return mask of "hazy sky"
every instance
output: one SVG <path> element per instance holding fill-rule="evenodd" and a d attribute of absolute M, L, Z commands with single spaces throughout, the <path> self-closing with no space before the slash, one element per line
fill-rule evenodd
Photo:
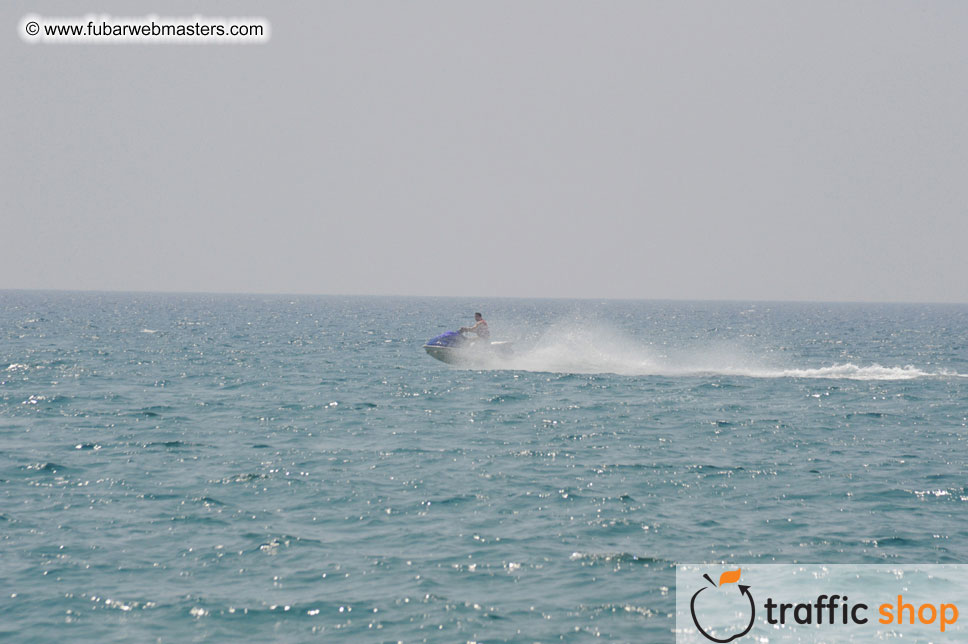
<path fill-rule="evenodd" d="M 33 2 L 0 6 L 0 288 L 636 298 L 968 301 L 968 2 L 948 2 L 573 2 L 528 0 L 524 2 Z M 32 45 L 21 41 L 17 24 L 27 12 L 53 17 L 105 13 L 121 16 L 265 16 L 273 28 L 266 45 Z"/>

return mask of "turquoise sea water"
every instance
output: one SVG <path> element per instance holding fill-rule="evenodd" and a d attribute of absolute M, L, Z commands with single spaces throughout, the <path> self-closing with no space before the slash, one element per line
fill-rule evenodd
<path fill-rule="evenodd" d="M 2 292 L 0 306 L 0 635 L 19 642 L 360 641 L 672 641 L 675 562 L 967 563 L 968 306 L 733 303 L 99 294 Z M 515 341 L 516 357 L 485 369 L 455 369 L 426 356 L 420 345 L 442 331 L 471 323 L 474 310 L 483 310 L 495 338 Z"/>

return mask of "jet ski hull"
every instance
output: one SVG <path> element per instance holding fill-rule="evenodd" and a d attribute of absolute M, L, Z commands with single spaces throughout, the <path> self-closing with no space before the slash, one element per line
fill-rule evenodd
<path fill-rule="evenodd" d="M 508 358 L 513 355 L 511 342 L 505 341 L 488 342 L 475 339 L 467 339 L 456 332 L 448 332 L 430 340 L 424 347 L 425 351 L 432 357 L 443 362 L 454 365 L 472 366 L 476 364 L 486 364 L 496 359 Z"/>
<path fill-rule="evenodd" d="M 428 345 L 424 345 L 424 348 L 429 355 L 436 359 L 449 364 L 459 364 L 468 357 L 462 354 L 464 350 L 452 347 L 444 347 Z"/>

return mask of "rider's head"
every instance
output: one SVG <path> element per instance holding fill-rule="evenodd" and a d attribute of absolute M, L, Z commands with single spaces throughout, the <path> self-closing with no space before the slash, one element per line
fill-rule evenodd
<path fill-rule="evenodd" d="M 478 312 L 474 314 L 475 318 L 475 320 L 479 321 L 483 319 L 483 317 L 481 313 Z"/>

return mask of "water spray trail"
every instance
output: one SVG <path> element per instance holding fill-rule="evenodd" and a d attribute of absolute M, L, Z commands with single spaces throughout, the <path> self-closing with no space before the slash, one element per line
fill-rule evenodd
<path fill-rule="evenodd" d="M 902 366 L 884 366 L 876 363 L 863 365 L 847 362 L 815 367 L 805 367 L 765 364 L 761 357 L 751 354 L 751 350 L 720 344 L 708 347 L 694 347 L 688 350 L 677 350 L 645 344 L 623 333 L 607 328 L 592 326 L 572 325 L 554 328 L 529 348 L 516 348 L 513 358 L 488 360 L 484 368 L 536 372 L 680 377 L 714 375 L 759 378 L 841 379 L 874 381 L 907 380 L 930 377 L 960 378 L 968 375 L 946 370 L 929 371 L 910 364 Z"/>

